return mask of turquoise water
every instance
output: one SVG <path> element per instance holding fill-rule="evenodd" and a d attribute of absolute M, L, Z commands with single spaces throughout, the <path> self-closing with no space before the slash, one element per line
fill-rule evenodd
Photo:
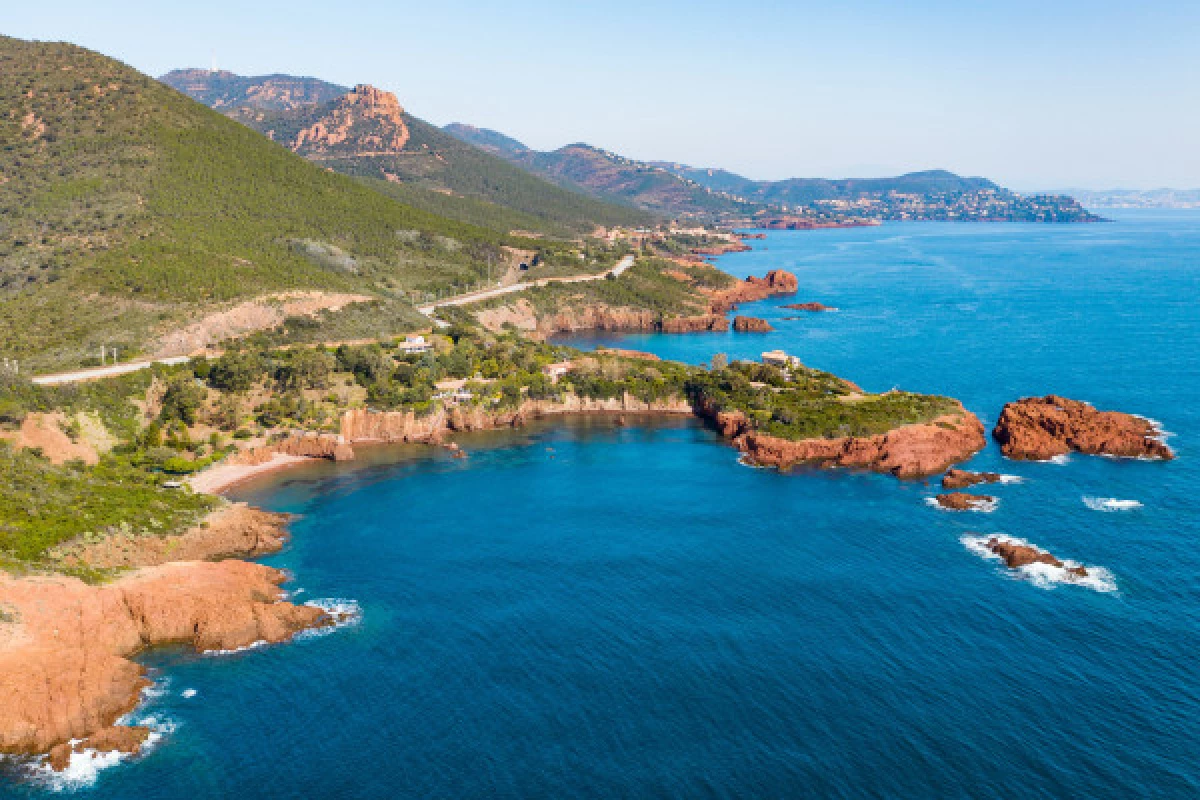
<path fill-rule="evenodd" d="M 422 448 L 373 448 L 350 466 L 317 465 L 248 485 L 239 497 L 298 514 L 291 548 L 268 561 L 293 571 L 298 599 L 354 600 L 362 611 L 358 624 L 291 644 L 213 658 L 163 651 L 150 658 L 160 692 L 140 712 L 169 733 L 148 757 L 100 772 L 86 795 L 124 798 L 289 797 L 1193 797 L 1200 793 L 1200 535 L 1197 394 L 1200 390 L 1200 215 L 1140 214 L 1088 227 L 910 224 L 841 231 L 776 233 L 721 265 L 738 275 L 792 269 L 803 287 L 794 300 L 769 300 L 741 309 L 775 322 L 775 334 L 607 337 L 576 344 L 617 343 L 699 363 L 718 351 L 745 358 L 778 346 L 874 390 L 899 387 L 954 395 L 990 424 L 1008 399 L 1052 391 L 1161 420 L 1181 458 L 1169 464 L 1073 457 L 1065 464 L 1006 463 L 991 445 L 970 464 L 1024 478 L 993 489 L 1001 503 L 993 513 L 948 514 L 927 506 L 935 485 L 846 472 L 779 473 L 746 468 L 711 431 L 684 419 L 622 427 L 600 418 L 467 436 L 465 462 Z M 1011 534 L 1094 568 L 1105 578 L 1085 587 L 1005 570 L 964 545 L 976 533 Z M 804 299 L 839 306 L 839 313 L 810 315 L 777 308 Z M 1084 498 L 1137 500 L 1141 508 L 1104 513 Z M 17 782 L 0 795 L 43 794 L 43 785 Z"/>

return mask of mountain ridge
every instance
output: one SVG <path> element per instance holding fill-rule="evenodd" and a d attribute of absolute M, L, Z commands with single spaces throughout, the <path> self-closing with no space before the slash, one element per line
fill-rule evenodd
<path fill-rule="evenodd" d="M 450 135 L 405 110 L 394 94 L 363 83 L 322 102 L 298 102 L 280 109 L 280 101 L 257 83 L 258 78 L 209 73 L 198 70 L 177 70 L 162 76 L 162 81 L 304 156 L 338 171 L 369 182 L 373 188 L 417 206 L 468 221 L 503 220 L 510 228 L 536 230 L 556 236 L 575 236 L 591 232 L 597 226 L 649 224 L 654 219 L 643 211 L 613 205 L 537 176 L 507 161 Z M 320 85 L 304 85 L 309 94 L 345 88 L 312 79 L 298 79 Z M 479 209 L 479 200 L 513 212 L 506 215 Z M 206 84 L 206 75 L 219 85 Z"/>

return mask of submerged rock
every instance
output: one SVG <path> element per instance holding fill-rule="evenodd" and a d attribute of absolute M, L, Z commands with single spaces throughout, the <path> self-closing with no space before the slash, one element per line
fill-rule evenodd
<path fill-rule="evenodd" d="M 989 484 L 997 483 L 1003 480 L 1003 476 L 999 473 L 989 472 L 973 472 L 956 469 L 951 469 L 946 472 L 941 481 L 942 487 L 948 489 L 963 489 L 980 483 Z"/>
<path fill-rule="evenodd" d="M 781 306 L 782 308 L 796 310 L 811 312 L 825 312 L 838 310 L 837 308 L 825 305 L 819 302 L 805 302 L 801 303 L 788 304 Z"/>

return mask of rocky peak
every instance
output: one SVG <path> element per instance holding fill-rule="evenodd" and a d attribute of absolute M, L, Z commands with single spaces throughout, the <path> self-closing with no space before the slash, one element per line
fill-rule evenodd
<path fill-rule="evenodd" d="M 404 111 L 394 94 L 366 84 L 359 84 L 351 91 L 338 98 L 311 124 L 299 131 L 291 145 L 292 149 L 311 158 L 331 158 L 396 155 L 400 153 L 408 141 L 410 134 L 404 119 Z"/>

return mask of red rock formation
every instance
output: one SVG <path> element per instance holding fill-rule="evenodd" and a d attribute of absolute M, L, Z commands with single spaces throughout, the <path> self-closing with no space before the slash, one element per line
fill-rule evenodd
<path fill-rule="evenodd" d="M 225 463 L 234 464 L 260 464 L 271 460 L 276 454 L 309 458 L 321 458 L 337 461 L 353 460 L 354 456 L 353 450 L 339 435 L 308 432 L 293 434 L 278 441 L 247 450 L 230 457 Z"/>
<path fill-rule="evenodd" d="M 729 329 L 729 320 L 721 314 L 707 314 L 709 315 L 687 316 L 662 318 L 659 330 L 664 333 L 686 333 L 724 331 Z"/>
<path fill-rule="evenodd" d="M 773 295 L 792 294 L 798 290 L 798 281 L 795 275 L 783 270 L 772 270 L 763 278 L 751 276 L 731 287 L 711 293 L 710 310 L 714 313 L 724 313 L 731 310 L 741 303 L 758 301 Z"/>
<path fill-rule="evenodd" d="M 990 484 L 1000 482 L 1003 476 L 998 473 L 988 472 L 973 472 L 956 469 L 951 469 L 946 472 L 941 481 L 942 487 L 948 489 L 961 489 L 982 483 Z"/>
<path fill-rule="evenodd" d="M 0 573 L 0 604 L 12 620 L 0 628 L 0 753 L 41 753 L 70 740 L 97 737 L 91 744 L 115 743 L 117 747 L 131 746 L 139 733 L 103 732 L 138 703 L 140 691 L 147 685 L 143 667 L 128 659 L 149 646 L 182 643 L 198 650 L 235 649 L 260 641 L 279 642 L 289 639 L 299 630 L 332 622 L 322 609 L 284 603 L 279 585 L 286 575 L 267 566 L 239 561 L 180 562 L 147 568 L 108 584 L 93 586 L 65 576 L 16 578 Z M 57 753 L 59 763 L 70 754 Z"/>
<path fill-rule="evenodd" d="M 738 315 L 734 317 L 733 326 L 734 331 L 741 332 L 763 333 L 775 330 L 767 321 L 760 318 Z"/>
<path fill-rule="evenodd" d="M 1027 398 L 1005 405 L 992 434 L 999 444 L 1004 455 L 1014 459 L 1045 460 L 1073 451 L 1089 454 L 1169 460 L 1174 457 L 1172 450 L 1158 439 L 1159 431 L 1145 419 L 1124 413 L 1099 411 L 1089 404 L 1052 395 L 1041 398 Z"/>
<path fill-rule="evenodd" d="M 929 423 L 905 425 L 876 436 L 789 440 L 758 433 L 752 429 L 744 415 L 739 412 L 723 412 L 716 414 L 702 407 L 698 412 L 714 421 L 719 430 L 756 465 L 786 468 L 800 464 L 848 467 L 887 473 L 903 479 L 919 478 L 941 472 L 954 463 L 965 460 L 985 446 L 984 427 L 976 416 L 960 407 L 960 412 L 943 416 Z"/>
<path fill-rule="evenodd" d="M 1060 568 L 1064 568 L 1064 563 L 1049 553 L 1040 550 L 1034 547 L 998 537 L 992 537 L 987 543 L 987 548 L 1001 558 L 1009 568 L 1017 568 L 1036 563 L 1043 563 Z M 1068 573 L 1077 577 L 1087 577 L 1087 570 L 1082 566 L 1066 568 Z"/>
<path fill-rule="evenodd" d="M 394 94 L 366 85 L 359 85 L 351 92 L 338 99 L 324 116 L 299 132 L 289 146 L 309 158 L 396 155 L 401 153 L 411 136 L 403 116 L 404 111 Z"/>
<path fill-rule="evenodd" d="M 940 507 L 950 510 L 961 511 L 974 510 L 981 507 L 987 506 L 995 502 L 995 498 L 991 496 L 970 494 L 958 492 L 937 494 L 936 501 Z"/>
<path fill-rule="evenodd" d="M 812 312 L 819 312 L 836 311 L 837 309 L 818 302 L 806 302 L 802 303 L 787 304 L 780 307 L 787 309 L 798 310 Z"/>

